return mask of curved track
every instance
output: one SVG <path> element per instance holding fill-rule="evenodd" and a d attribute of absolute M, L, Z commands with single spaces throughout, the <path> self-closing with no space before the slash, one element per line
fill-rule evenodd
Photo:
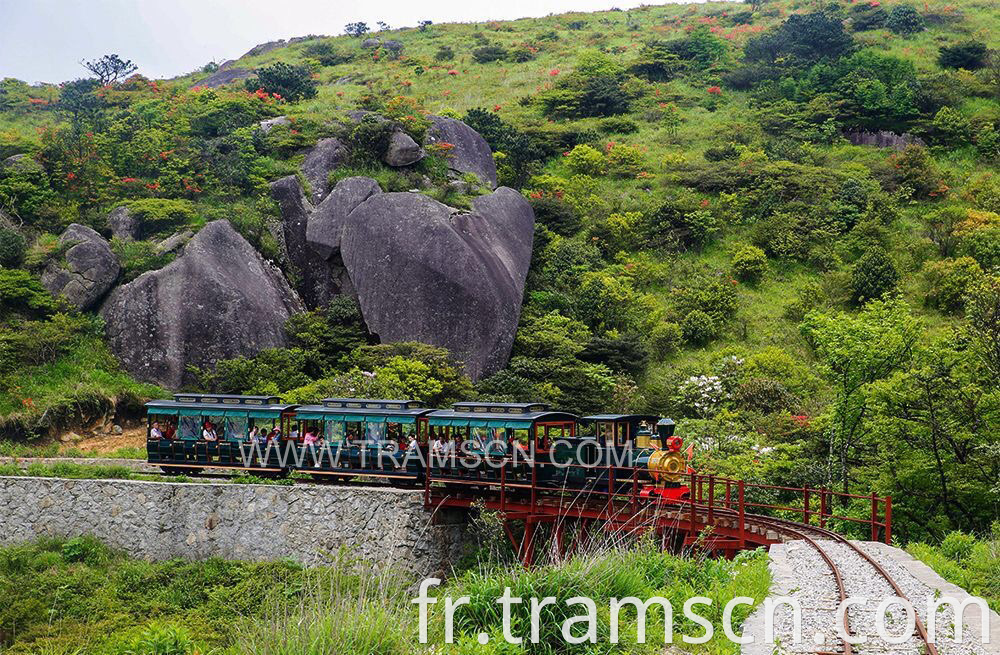
<path fill-rule="evenodd" d="M 841 602 L 848 597 L 843 575 L 832 556 L 821 546 L 820 541 L 806 533 L 810 532 L 824 539 L 844 545 L 868 563 L 892 588 L 898 597 L 907 598 L 900 586 L 882 565 L 869 554 L 845 537 L 828 529 L 804 524 L 788 520 L 749 513 L 746 517 L 747 523 L 755 523 L 804 541 L 814 548 L 830 568 L 833 574 Z M 934 643 L 930 640 L 924 625 L 919 616 L 915 617 L 915 625 L 917 633 L 923 643 L 924 651 L 927 655 L 938 655 L 938 651 Z M 846 640 L 842 639 L 843 655 L 852 655 L 852 645 Z M 845 610 L 843 614 L 844 630 L 845 634 L 851 635 L 848 614 Z"/>

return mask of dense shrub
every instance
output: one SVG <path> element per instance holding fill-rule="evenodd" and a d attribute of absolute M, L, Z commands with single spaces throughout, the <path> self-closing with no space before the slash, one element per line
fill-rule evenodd
<path fill-rule="evenodd" d="M 852 271 L 852 299 L 856 304 L 860 304 L 881 298 L 883 295 L 896 289 L 900 276 L 898 270 L 886 251 L 878 246 L 866 251 L 855 264 Z"/>
<path fill-rule="evenodd" d="M 921 197 L 931 196 L 941 192 L 943 184 L 941 176 L 933 159 L 927 149 L 918 145 L 907 145 L 903 151 L 890 156 L 888 162 L 890 169 L 889 173 L 891 181 L 897 188 L 904 186 L 909 187 L 912 191 L 914 196 Z"/>
<path fill-rule="evenodd" d="M 806 14 L 794 14 L 777 28 L 749 39 L 744 47 L 744 57 L 747 62 L 772 64 L 781 59 L 791 57 L 788 63 L 803 62 L 813 62 L 823 58 L 837 58 L 850 52 L 854 46 L 853 39 L 844 29 L 841 21 L 838 17 L 822 12 L 814 12 Z"/>
<path fill-rule="evenodd" d="M 254 77 L 248 78 L 245 82 L 245 88 L 252 92 L 259 89 L 270 94 L 275 94 L 289 102 L 294 102 L 304 99 L 310 99 L 317 95 L 317 83 L 313 78 L 310 70 L 304 66 L 295 66 L 282 62 L 276 63 L 257 69 Z"/>
<path fill-rule="evenodd" d="M 539 198 L 534 198 L 530 200 L 537 221 L 556 234 L 564 236 L 572 236 L 580 230 L 582 224 L 581 217 L 573 207 L 561 199 L 551 196 L 544 196 Z"/>
<path fill-rule="evenodd" d="M 634 333 L 629 333 L 619 337 L 596 337 L 589 342 L 579 355 L 581 360 L 593 363 L 603 364 L 613 371 L 625 373 L 633 376 L 637 376 L 644 372 L 648 358 L 648 353 L 638 334 Z"/>
<path fill-rule="evenodd" d="M 680 323 L 681 331 L 685 341 L 693 345 L 701 346 L 706 344 L 718 336 L 718 329 L 715 321 L 710 315 L 703 311 L 699 310 L 693 310 L 684 315 Z"/>
<path fill-rule="evenodd" d="M 582 93 L 581 102 L 582 106 L 578 109 L 578 113 L 583 116 L 611 116 L 617 114 L 627 113 L 630 108 L 630 97 L 623 87 L 623 79 L 618 76 L 597 76 L 587 80 Z"/>
<path fill-rule="evenodd" d="M 323 66 L 334 66 L 351 62 L 354 58 L 354 54 L 335 49 L 333 43 L 326 41 L 322 41 L 305 46 L 303 51 L 307 56 L 317 60 Z"/>
<path fill-rule="evenodd" d="M 767 257 L 763 250 L 755 246 L 747 245 L 738 249 L 734 254 L 732 264 L 733 275 L 738 279 L 747 282 L 756 282 L 760 280 L 767 271 Z"/>
<path fill-rule="evenodd" d="M 850 13 L 851 29 L 856 32 L 878 29 L 885 27 L 888 14 L 880 5 L 872 3 L 863 3 L 852 5 Z"/>
<path fill-rule="evenodd" d="M 57 305 L 53 298 L 36 277 L 24 270 L 0 268 L 0 319 L 6 318 L 12 313 L 18 313 L 24 315 L 46 315 L 56 310 Z"/>
<path fill-rule="evenodd" d="M 988 50 L 985 43 L 977 41 L 968 41 L 953 45 L 940 47 L 937 60 L 939 65 L 944 68 L 975 70 L 982 68 L 988 63 Z"/>
<path fill-rule="evenodd" d="M 961 310 L 964 305 L 965 294 L 972 284 L 981 278 L 984 272 L 976 260 L 970 256 L 925 263 L 922 272 L 927 289 L 927 303 L 945 312 L 956 312 Z"/>
<path fill-rule="evenodd" d="M 893 32 L 902 35 L 909 35 L 925 30 L 925 21 L 915 8 L 909 5 L 895 5 L 889 12 L 884 25 Z"/>
<path fill-rule="evenodd" d="M 607 163 L 604 154 L 599 150 L 591 146 L 584 144 L 576 146 L 568 152 L 565 159 L 568 167 L 572 172 L 585 175 L 595 176 L 602 175 L 605 171 Z"/>
<path fill-rule="evenodd" d="M 173 254 L 161 253 L 157 252 L 156 244 L 150 241 L 124 241 L 117 238 L 112 238 L 110 245 L 118 259 L 122 269 L 121 276 L 123 283 L 131 281 L 143 273 L 152 270 L 157 270 L 169 263 L 173 258 Z"/>
<path fill-rule="evenodd" d="M 20 265 L 24 258 L 26 242 L 23 236 L 15 230 L 0 226 L 0 267 L 14 268 Z"/>
<path fill-rule="evenodd" d="M 606 155 L 608 171 L 613 174 L 622 177 L 633 177 L 643 170 L 645 165 L 645 158 L 642 152 L 638 146 L 617 143 L 606 149 Z"/>
<path fill-rule="evenodd" d="M 1000 266 L 1000 225 L 992 225 L 992 226 L 974 230 L 966 234 L 962 238 L 958 249 L 961 254 L 974 258 L 985 270 Z"/>
<path fill-rule="evenodd" d="M 437 48 L 434 56 L 436 61 L 443 62 L 452 61 L 455 55 L 452 46 L 442 45 Z"/>
<path fill-rule="evenodd" d="M 157 235 L 163 235 L 192 222 L 196 216 L 195 206 L 191 201 L 176 199 L 146 198 L 131 201 L 127 203 L 128 210 L 136 219 L 138 226 L 138 231 L 141 238 Z"/>
<path fill-rule="evenodd" d="M 672 322 L 660 322 L 655 325 L 651 331 L 649 337 L 649 346 L 653 354 L 660 358 L 668 356 L 678 351 L 682 343 L 684 337 L 680 325 Z"/>
<path fill-rule="evenodd" d="M 632 134 L 638 132 L 639 126 L 632 120 L 627 118 L 612 116 L 601 120 L 598 125 L 599 130 L 606 134 Z"/>
<path fill-rule="evenodd" d="M 473 49 L 471 54 L 474 60 L 479 63 L 488 63 L 506 60 L 509 55 L 508 51 L 504 46 L 497 44 L 492 44 Z"/>

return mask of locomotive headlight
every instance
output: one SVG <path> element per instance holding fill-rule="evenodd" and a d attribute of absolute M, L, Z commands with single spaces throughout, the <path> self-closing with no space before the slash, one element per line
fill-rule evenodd
<path fill-rule="evenodd" d="M 650 454 L 648 459 L 647 466 L 651 476 L 655 480 L 659 482 L 679 482 L 686 471 L 686 463 L 684 458 L 679 452 L 673 451 L 659 450 Z"/>

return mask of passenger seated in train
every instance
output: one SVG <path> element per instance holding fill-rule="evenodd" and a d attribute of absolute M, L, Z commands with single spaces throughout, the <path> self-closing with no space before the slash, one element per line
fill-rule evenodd
<path fill-rule="evenodd" d="M 205 441 L 214 442 L 218 442 L 218 436 L 216 432 L 214 424 L 207 420 L 204 424 L 202 432 L 202 439 Z"/>
<path fill-rule="evenodd" d="M 259 428 L 255 425 L 250 430 L 247 436 L 247 440 L 252 443 L 258 442 L 260 432 Z"/>
<path fill-rule="evenodd" d="M 160 428 L 160 425 L 158 421 L 154 421 L 151 427 L 149 435 L 149 440 L 159 440 L 164 439 L 164 435 Z"/>

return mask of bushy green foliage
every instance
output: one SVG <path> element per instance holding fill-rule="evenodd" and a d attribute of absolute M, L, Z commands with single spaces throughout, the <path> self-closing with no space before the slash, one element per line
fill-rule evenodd
<path fill-rule="evenodd" d="M 248 78 L 245 83 L 246 90 L 253 92 L 259 90 L 290 102 L 313 98 L 317 95 L 317 83 L 312 77 L 311 71 L 306 66 L 293 66 L 283 62 L 276 63 L 257 69 L 254 77 Z"/>
<path fill-rule="evenodd" d="M 110 245 L 122 268 L 121 278 L 123 282 L 129 282 L 145 272 L 152 270 L 157 270 L 168 264 L 174 258 L 173 254 L 157 252 L 157 245 L 150 241 L 124 241 L 113 237 Z"/>
<path fill-rule="evenodd" d="M 856 303 L 861 304 L 871 300 L 880 298 L 884 295 L 896 289 L 900 276 L 895 264 L 884 249 L 877 247 L 868 250 L 861 256 L 855 264 L 852 271 L 852 300 Z"/>
<path fill-rule="evenodd" d="M 699 309 L 693 309 L 685 313 L 680 323 L 681 332 L 686 342 L 698 346 L 704 346 L 719 335 L 719 327 L 715 319 L 707 313 Z"/>
<path fill-rule="evenodd" d="M 759 248 L 747 245 L 742 247 L 733 254 L 732 267 L 733 275 L 738 279 L 747 282 L 756 282 L 760 280 L 767 271 L 767 257 L 763 250 Z"/>
<path fill-rule="evenodd" d="M 994 523 L 991 532 L 979 539 L 972 535 L 959 531 L 949 532 L 936 547 L 925 543 L 913 543 L 907 547 L 907 551 L 928 565 L 948 581 L 958 585 L 973 595 L 985 599 L 994 612 L 1000 607 L 1000 525 Z"/>
<path fill-rule="evenodd" d="M 488 63 L 502 61 L 508 58 L 509 54 L 507 49 L 501 45 L 497 44 L 492 44 L 479 47 L 472 50 L 472 56 L 475 61 L 479 63 Z"/>
<path fill-rule="evenodd" d="M 984 67 L 988 62 L 988 50 L 985 43 L 978 41 L 968 41 L 949 46 L 940 46 L 937 61 L 942 68 L 976 70 Z"/>
<path fill-rule="evenodd" d="M 566 154 L 566 164 L 571 171 L 575 173 L 594 176 L 603 174 L 607 165 L 604 155 L 602 152 L 591 146 L 585 144 L 581 144 L 576 146 Z"/>
<path fill-rule="evenodd" d="M 927 298 L 928 303 L 946 312 L 957 312 L 963 308 L 965 296 L 970 286 L 981 278 L 983 271 L 978 262 L 969 256 L 955 259 L 949 259 L 925 263 L 923 271 L 925 281 L 928 287 Z"/>
<path fill-rule="evenodd" d="M 925 30 L 925 21 L 915 8 L 909 5 L 902 4 L 900 5 L 894 5 L 888 14 L 885 25 L 889 29 L 894 33 L 906 36 Z"/>
<path fill-rule="evenodd" d="M 38 278 L 23 270 L 0 268 L 0 319 L 14 313 L 25 315 L 43 315 L 53 312 L 57 307 L 55 300 L 42 286 Z"/>
<path fill-rule="evenodd" d="M 785 57 L 791 57 L 791 63 L 799 62 L 813 62 L 823 58 L 836 58 L 848 53 L 853 47 L 853 40 L 845 31 L 839 17 L 822 12 L 813 12 L 805 14 L 795 14 L 790 17 L 776 29 L 748 40 L 744 48 L 744 59 L 749 62 L 763 62 L 772 64 Z"/>
<path fill-rule="evenodd" d="M 564 236 L 572 236 L 580 230 L 582 222 L 580 217 L 574 208 L 562 200 L 552 196 L 543 196 L 530 200 L 537 221 L 556 234 Z"/>
<path fill-rule="evenodd" d="M 5 267 L 12 268 L 20 265 L 24 258 L 26 246 L 26 242 L 23 236 L 15 230 L 8 228 L 0 227 L 0 267 Z"/>

